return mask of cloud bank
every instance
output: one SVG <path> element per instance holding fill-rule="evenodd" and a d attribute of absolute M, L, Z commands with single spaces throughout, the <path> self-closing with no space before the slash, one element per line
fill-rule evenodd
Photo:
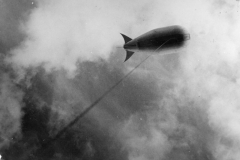
<path fill-rule="evenodd" d="M 3 65 L 10 70 L 4 70 L 6 77 L 1 83 L 1 100 L 7 104 L 0 107 L 4 111 L 0 118 L 8 117 L 9 121 L 1 122 L 1 127 L 11 123 L 11 126 L 0 134 L 7 140 L 1 143 L 3 155 L 9 158 L 30 156 L 25 150 L 37 151 L 42 141 L 54 135 L 75 116 L 101 95 L 144 58 L 144 54 L 135 54 L 129 62 L 122 64 L 125 56 L 124 50 L 114 48 L 123 44 L 123 40 L 119 33 L 121 32 L 133 38 L 151 29 L 172 25 L 182 25 L 191 35 L 191 39 L 183 49 L 171 51 L 178 54 L 161 56 L 157 55 L 147 60 L 143 65 L 119 86 L 83 119 L 70 129 L 46 151 L 37 158 L 54 159 L 63 159 L 69 157 L 88 159 L 126 159 L 133 160 L 204 159 L 237 160 L 240 156 L 238 152 L 240 146 L 239 105 L 239 48 L 240 36 L 238 30 L 240 24 L 239 17 L 239 3 L 235 1 L 225 1 L 221 0 L 201 1 L 185 0 L 181 1 L 133 0 L 129 1 L 101 0 L 97 1 L 67 0 L 48 0 L 38 1 L 23 1 L 21 6 L 27 6 L 26 9 L 11 9 L 17 2 L 1 1 L 1 5 L 7 6 L 3 13 L 13 13 L 9 17 L 18 17 L 9 22 L 5 20 L 4 14 L 1 18 L 2 36 L 11 33 L 18 38 L 5 37 L 1 41 L 3 56 Z M 20 133 L 22 137 L 18 137 L 16 141 L 11 139 L 15 133 Z M 77 152 L 70 151 L 63 147 L 66 145 Z M 13 152 L 17 147 L 21 154 Z M 10 75 L 14 73 L 15 77 Z"/>

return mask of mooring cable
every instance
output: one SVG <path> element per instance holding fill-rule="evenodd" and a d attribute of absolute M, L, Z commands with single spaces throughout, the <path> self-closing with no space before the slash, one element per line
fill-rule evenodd
<path fill-rule="evenodd" d="M 71 127 L 78 121 L 82 118 L 92 109 L 106 96 L 116 87 L 130 75 L 143 63 L 151 56 L 154 54 L 150 54 L 144 59 L 129 72 L 124 76 L 116 83 L 111 87 L 102 95 L 90 105 L 88 107 L 87 106 L 83 112 L 82 112 L 76 117 L 67 125 L 59 131 L 58 132 L 54 137 L 47 140 L 47 142 L 43 143 L 41 148 L 39 149 L 43 148 L 44 150 L 47 149 L 48 146 L 59 138 Z M 165 44 L 169 41 L 175 38 L 171 38 L 159 46 L 154 52 L 156 52 Z"/>

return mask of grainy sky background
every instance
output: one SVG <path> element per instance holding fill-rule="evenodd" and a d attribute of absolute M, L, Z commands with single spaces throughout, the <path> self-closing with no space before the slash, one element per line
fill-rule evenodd
<path fill-rule="evenodd" d="M 5 160 L 26 159 L 66 160 L 70 159 L 115 160 L 227 160 L 239 160 L 240 156 L 240 97 L 240 59 L 239 55 L 240 47 L 240 20 L 239 1 L 231 0 L 170 0 L 166 1 L 162 0 L 54 0 L 0 0 L 0 59 L 0 153 Z M 114 84 L 145 58 L 148 53 L 135 53 L 131 59 L 124 63 L 125 51 L 115 47 L 123 45 L 124 41 L 119 33 L 123 33 L 133 38 L 154 28 L 164 27 L 171 25 L 181 25 L 192 37 L 182 49 L 168 51 L 176 54 L 152 56 L 129 77 L 117 87 L 89 113 L 75 125 L 67 130 L 62 136 L 44 150 L 40 146 L 50 137 L 52 137 L 63 127 Z"/>

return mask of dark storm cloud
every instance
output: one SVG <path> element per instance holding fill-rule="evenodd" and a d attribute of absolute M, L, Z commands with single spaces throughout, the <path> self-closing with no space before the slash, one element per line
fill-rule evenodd
<path fill-rule="evenodd" d="M 17 75 L 9 65 L 5 63 L 5 57 L 8 53 L 8 52 L 12 47 L 16 47 L 23 39 L 24 35 L 20 32 L 19 26 L 24 19 L 28 14 L 32 7 L 31 1 L 3 0 L 0 3 L 0 55 L 1 53 L 0 60 L 0 97 L 1 105 L 0 107 L 1 113 L 0 117 L 1 121 L 0 125 L 1 129 L 0 136 L 0 143 L 1 149 L 12 143 L 13 137 L 21 135 L 20 128 L 21 130 L 21 121 L 22 113 L 21 109 L 23 92 L 16 84 L 16 79 Z"/>
<path fill-rule="evenodd" d="M 13 47 L 15 47 L 20 44 L 20 42 L 24 39 L 24 35 L 19 27 L 27 17 L 29 13 L 34 6 L 32 3 L 34 1 L 30 0 L 25 0 L 21 1 L 13 0 L 3 0 L 1 1 L 0 2 L 0 53 L 5 53 L 11 49 Z"/>
<path fill-rule="evenodd" d="M 79 67 L 79 72 L 74 79 L 69 79 L 65 73 L 60 71 L 50 74 L 45 73 L 41 70 L 32 80 L 32 85 L 25 93 L 24 99 L 25 105 L 23 111 L 25 113 L 22 120 L 22 133 L 23 139 L 17 142 L 5 152 L 6 157 L 14 158 L 17 154 L 7 155 L 23 143 L 30 145 L 18 152 L 23 157 L 30 153 L 25 151 L 30 149 L 34 153 L 35 159 L 42 157 L 49 158 L 54 157 L 63 158 L 76 157 L 86 159 L 127 159 L 128 152 L 124 149 L 124 145 L 117 139 L 119 130 L 118 126 L 129 118 L 133 114 L 137 112 L 146 110 L 146 105 L 159 98 L 154 83 L 145 79 L 140 79 L 133 75 L 127 79 L 118 87 L 92 110 L 93 114 L 89 113 L 74 126 L 70 128 L 58 139 L 50 145 L 48 150 L 42 152 L 43 148 L 38 148 L 44 140 L 48 140 L 49 136 L 55 136 L 57 132 L 70 122 L 78 114 L 88 105 L 98 98 L 104 92 L 120 79 L 124 76 L 124 70 L 110 65 L 103 61 L 99 63 L 87 62 L 81 63 Z M 35 154 L 35 148 L 37 151 Z"/>

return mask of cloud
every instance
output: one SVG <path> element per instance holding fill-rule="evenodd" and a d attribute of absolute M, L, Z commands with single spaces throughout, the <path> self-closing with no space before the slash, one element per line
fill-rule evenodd
<path fill-rule="evenodd" d="M 2 71 L 0 79 L 0 104 L 1 102 L 0 109 L 1 112 L 0 117 L 1 122 L 0 125 L 1 130 L 0 135 L 0 147 L 4 147 L 10 143 L 13 139 L 14 137 L 19 135 L 21 134 L 20 129 L 21 131 L 21 123 L 20 121 L 22 117 L 21 104 L 22 97 L 22 93 L 11 81 L 7 74 L 4 74 Z"/>
<path fill-rule="evenodd" d="M 127 72 L 131 68 L 140 61 L 144 55 L 136 54 L 129 62 L 119 65 L 124 52 L 113 48 L 124 42 L 118 32 L 123 32 L 131 37 L 135 37 L 151 29 L 175 24 L 183 26 L 191 35 L 191 39 L 183 49 L 172 51 L 179 54 L 162 56 L 157 55 L 149 59 L 125 82 L 105 99 L 79 124 L 66 133 L 70 137 L 78 133 L 82 133 L 84 138 L 73 138 L 73 140 L 89 138 L 82 146 L 84 151 L 88 149 L 87 155 L 101 155 L 100 144 L 104 144 L 106 153 L 110 158 L 113 152 L 125 159 L 205 159 L 239 159 L 239 106 L 239 43 L 240 39 L 239 30 L 239 4 L 235 1 L 195 1 L 189 0 L 179 1 L 135 0 L 129 1 L 125 0 L 119 1 L 102 0 L 98 1 L 66 0 L 46 0 L 42 1 L 35 1 L 36 6 L 20 24 L 21 34 L 25 35 L 23 41 L 17 40 L 20 45 L 13 47 L 8 54 L 7 62 L 16 68 L 32 69 L 39 73 L 38 66 L 50 72 L 36 75 L 30 88 L 36 88 L 31 93 L 37 97 L 34 101 L 44 102 L 37 104 L 35 110 L 46 105 L 51 112 L 49 119 L 50 126 L 58 128 L 65 124 L 85 106 L 93 101 Z M 18 98 L 14 98 L 7 105 L 19 107 Z M 113 142 L 117 142 L 116 150 L 105 147 Z M 9 85 L 4 92 L 13 97 Z M 20 111 L 16 109 L 12 113 L 19 119 Z M 87 135 L 81 132 L 82 128 L 92 135 Z M 109 141 L 97 143 L 100 139 L 109 139 Z M 3 102 L 7 102 L 6 96 L 2 95 Z M 54 79 L 47 79 L 49 73 Z M 74 75 L 70 79 L 66 74 Z M 17 122 L 14 129 L 20 127 Z M 37 80 L 45 77 L 46 81 Z M 69 155 L 59 148 L 63 152 L 62 155 Z M 58 122 L 54 121 L 57 116 Z M 65 72 L 58 70 L 65 69 Z M 78 148 L 72 143 L 73 147 Z"/>
<path fill-rule="evenodd" d="M 110 1 L 104 0 L 96 2 L 97 1 L 82 1 L 74 0 L 68 1 L 62 0 L 60 1 L 53 0 L 49 1 L 36 1 L 37 5 L 37 8 L 33 10 L 29 17 L 27 22 L 23 24 L 22 29 L 27 36 L 24 42 L 18 47 L 12 51 L 12 56 L 10 61 L 15 64 L 26 67 L 44 65 L 48 70 L 56 68 L 56 69 L 63 68 L 72 71 L 76 71 L 76 63 L 79 61 L 95 61 L 99 59 L 107 59 L 109 56 L 113 47 L 122 43 L 122 40 L 118 33 L 127 29 L 127 24 L 136 21 L 137 13 L 145 13 L 145 7 L 152 2 L 141 2 L 136 6 L 132 5 L 137 1 L 127 2 L 129 1 Z"/>

